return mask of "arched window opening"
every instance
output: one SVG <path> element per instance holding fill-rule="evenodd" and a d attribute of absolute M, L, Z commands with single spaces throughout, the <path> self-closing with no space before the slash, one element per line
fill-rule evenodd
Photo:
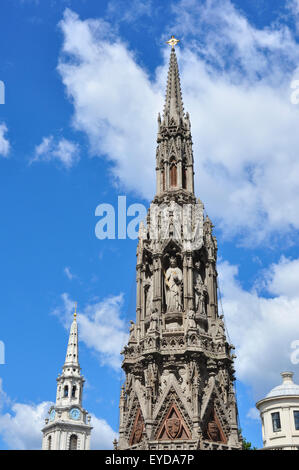
<path fill-rule="evenodd" d="M 68 386 L 67 384 L 64 388 L 64 397 L 68 397 Z"/>
<path fill-rule="evenodd" d="M 172 187 L 176 187 L 177 185 L 177 168 L 175 164 L 172 164 L 170 168 L 170 186 Z"/>
<path fill-rule="evenodd" d="M 77 450 L 78 438 L 75 434 L 71 435 L 70 439 L 70 443 L 69 450 Z"/>
<path fill-rule="evenodd" d="M 75 398 L 76 396 L 76 386 L 73 386 L 72 389 L 72 398 Z"/>
<path fill-rule="evenodd" d="M 48 442 L 47 449 L 50 450 L 51 450 L 52 446 L 52 436 L 49 436 L 48 438 Z"/>

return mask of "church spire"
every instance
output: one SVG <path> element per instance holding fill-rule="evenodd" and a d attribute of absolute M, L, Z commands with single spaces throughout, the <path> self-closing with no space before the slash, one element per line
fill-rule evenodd
<path fill-rule="evenodd" d="M 88 413 L 82 405 L 84 378 L 81 373 L 80 366 L 78 360 L 78 336 L 77 313 L 77 304 L 76 302 L 74 317 L 70 331 L 65 362 L 62 368 L 62 374 L 58 374 L 57 383 L 56 401 L 49 411 L 49 416 L 45 421 L 45 425 L 42 430 L 43 434 L 43 449 L 64 450 L 88 450 L 90 447 L 90 435 L 92 427 L 90 425 L 90 417 Z"/>
<path fill-rule="evenodd" d="M 164 119 L 168 125 L 170 124 L 172 119 L 179 125 L 180 119 L 184 119 L 184 110 L 181 91 L 180 79 L 178 66 L 177 59 L 174 46 L 172 46 L 170 57 L 168 76 L 167 82 L 166 97 L 164 109 Z"/>
<path fill-rule="evenodd" d="M 75 305 L 75 311 L 73 321 L 70 330 L 66 356 L 65 361 L 64 368 L 72 366 L 73 367 L 80 368 L 78 360 L 78 336 L 77 313 L 77 302 Z"/>

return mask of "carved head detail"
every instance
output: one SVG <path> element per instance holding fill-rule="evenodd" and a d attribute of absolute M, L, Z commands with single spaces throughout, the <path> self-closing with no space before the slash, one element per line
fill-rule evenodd
<path fill-rule="evenodd" d="M 173 255 L 170 259 L 170 266 L 174 268 L 177 267 L 177 261 L 175 257 Z"/>

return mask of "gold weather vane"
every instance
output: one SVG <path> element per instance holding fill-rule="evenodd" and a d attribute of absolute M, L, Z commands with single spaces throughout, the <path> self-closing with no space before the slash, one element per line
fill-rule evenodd
<path fill-rule="evenodd" d="M 174 48 L 180 40 L 177 39 L 172 35 L 170 39 L 171 40 L 169 40 L 165 42 L 173 47 L 171 48 L 174 49 Z"/>
<path fill-rule="evenodd" d="M 74 319 L 76 319 L 77 313 L 77 302 L 75 302 L 75 306 Z"/>

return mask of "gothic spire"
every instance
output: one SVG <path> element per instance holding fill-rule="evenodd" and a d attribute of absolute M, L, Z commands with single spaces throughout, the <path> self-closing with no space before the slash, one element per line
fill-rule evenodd
<path fill-rule="evenodd" d="M 184 110 L 181 92 L 180 78 L 179 73 L 178 65 L 175 50 L 173 46 L 172 48 L 170 56 L 168 76 L 167 82 L 166 97 L 164 109 L 164 120 L 169 124 L 173 117 L 177 123 L 184 117 Z"/>

